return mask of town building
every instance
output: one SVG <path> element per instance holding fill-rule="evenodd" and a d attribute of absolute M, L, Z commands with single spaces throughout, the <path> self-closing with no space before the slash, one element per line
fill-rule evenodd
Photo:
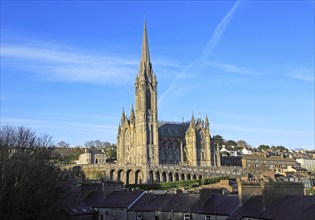
<path fill-rule="evenodd" d="M 243 155 L 242 160 L 242 166 L 244 169 L 251 170 L 265 170 L 269 169 L 276 170 L 286 169 L 289 165 L 292 166 L 296 166 L 297 162 L 293 159 L 287 157 L 281 156 L 270 156 L 266 153 L 267 154 L 247 155 Z"/>
<path fill-rule="evenodd" d="M 275 220 L 290 219 L 313 219 L 315 212 L 315 196 L 303 196 L 303 184 L 299 183 L 289 182 L 239 181 L 238 186 L 239 194 L 221 194 L 215 190 L 205 189 L 196 194 L 189 194 L 179 191 L 175 194 L 157 194 L 140 190 L 130 191 L 113 192 L 97 205 L 93 206 L 98 213 L 98 220 L 111 219 L 134 219 L 138 220 L 153 219 L 182 219 L 186 220 L 203 219 L 207 220 L 216 219 L 222 220 L 227 219 L 271 219 Z"/>
<path fill-rule="evenodd" d="M 85 149 L 85 153 L 79 155 L 79 159 L 76 162 L 76 164 L 105 164 L 106 162 L 106 154 L 100 150 L 98 149 Z"/>
<path fill-rule="evenodd" d="M 253 152 L 251 148 L 245 147 L 242 149 L 242 154 L 244 155 L 251 154 L 249 155 L 253 154 Z"/>
<path fill-rule="evenodd" d="M 314 170 L 315 172 L 315 158 L 303 156 L 298 156 L 300 157 L 296 158 L 296 160 L 301 166 L 302 167 L 308 170 L 313 172 Z"/>

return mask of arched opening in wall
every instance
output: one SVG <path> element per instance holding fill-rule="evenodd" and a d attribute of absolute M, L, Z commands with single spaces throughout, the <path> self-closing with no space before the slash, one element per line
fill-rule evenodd
<path fill-rule="evenodd" d="M 169 182 L 173 182 L 173 173 L 170 172 L 169 175 L 169 179 L 168 177 Z"/>
<path fill-rule="evenodd" d="M 179 181 L 179 174 L 177 173 L 175 173 L 175 181 Z"/>
<path fill-rule="evenodd" d="M 110 180 L 108 178 L 108 176 L 106 172 L 106 171 L 101 172 L 103 173 L 103 177 L 105 181 L 106 181 Z"/>
<path fill-rule="evenodd" d="M 154 182 L 154 178 L 153 171 L 149 171 L 149 183 L 153 183 Z"/>
<path fill-rule="evenodd" d="M 199 175 L 198 179 L 201 180 L 203 178 L 202 175 Z"/>
<path fill-rule="evenodd" d="M 135 173 L 135 184 L 142 184 L 143 180 L 143 175 L 141 171 L 142 170 L 137 170 Z"/>
<path fill-rule="evenodd" d="M 135 183 L 133 175 L 133 171 L 132 170 L 128 170 L 126 173 L 126 179 L 125 184 L 134 184 Z"/>
<path fill-rule="evenodd" d="M 117 179 L 117 181 L 122 181 L 123 183 L 123 171 L 121 168 L 118 172 Z"/>
<path fill-rule="evenodd" d="M 194 180 L 198 179 L 197 178 L 196 174 L 194 174 L 193 177 Z"/>
<path fill-rule="evenodd" d="M 167 182 L 167 180 L 166 173 L 164 171 L 162 174 L 162 180 L 163 182 Z"/>
<path fill-rule="evenodd" d="M 191 175 L 189 174 L 187 174 L 187 180 L 191 180 Z"/>
<path fill-rule="evenodd" d="M 95 159 L 95 164 L 98 164 L 98 159 Z"/>
<path fill-rule="evenodd" d="M 110 181 L 114 181 L 115 170 L 111 170 L 110 173 Z"/>
<path fill-rule="evenodd" d="M 185 174 L 181 174 L 181 180 L 185 180 Z"/>
<path fill-rule="evenodd" d="M 159 183 L 160 181 L 160 173 L 158 170 L 155 174 L 155 178 L 156 176 L 155 181 Z"/>

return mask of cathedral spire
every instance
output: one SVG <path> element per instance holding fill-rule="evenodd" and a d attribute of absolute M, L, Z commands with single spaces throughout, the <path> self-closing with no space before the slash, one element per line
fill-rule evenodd
<path fill-rule="evenodd" d="M 121 118 L 121 123 L 123 124 L 125 120 L 126 115 L 125 117 L 124 107 L 123 110 Z"/>
<path fill-rule="evenodd" d="M 144 21 L 144 30 L 143 34 L 142 49 L 141 62 L 150 62 L 150 59 L 149 48 L 147 35 L 146 26 L 146 21 Z"/>
<path fill-rule="evenodd" d="M 195 124 L 194 114 L 192 112 L 191 123 L 192 125 L 196 125 Z"/>
<path fill-rule="evenodd" d="M 131 113 L 130 114 L 130 118 L 134 118 L 135 116 L 133 105 L 132 106 Z"/>
<path fill-rule="evenodd" d="M 206 128 L 209 128 L 209 124 L 208 117 L 206 114 L 205 123 Z"/>

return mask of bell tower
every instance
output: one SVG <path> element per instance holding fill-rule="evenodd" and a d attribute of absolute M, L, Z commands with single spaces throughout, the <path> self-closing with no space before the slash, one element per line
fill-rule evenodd
<path fill-rule="evenodd" d="M 135 116 L 136 138 L 136 149 L 137 147 L 136 163 L 140 165 L 151 165 L 159 163 L 158 148 L 158 121 L 157 98 L 157 81 L 156 76 L 152 69 L 152 65 L 150 61 L 150 57 L 147 33 L 146 27 L 146 23 L 144 23 L 144 28 L 142 46 L 142 51 L 139 69 L 135 82 Z"/>

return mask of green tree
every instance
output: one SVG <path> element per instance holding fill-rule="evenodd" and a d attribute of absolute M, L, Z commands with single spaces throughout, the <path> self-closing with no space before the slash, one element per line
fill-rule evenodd
<path fill-rule="evenodd" d="M 266 150 L 270 148 L 268 145 L 262 145 L 264 144 L 260 145 L 259 145 L 258 149 L 262 151 L 262 150 Z"/>
<path fill-rule="evenodd" d="M 58 193 L 57 195 L 59 169 L 51 162 L 48 147 L 52 146 L 52 138 L 46 135 L 39 136 L 29 128 L 8 126 L 2 126 L 0 133 L 0 219 L 54 219 L 58 218 Z"/>
<path fill-rule="evenodd" d="M 283 147 L 285 146 L 280 145 L 278 146 L 276 146 L 275 149 L 278 150 L 282 152 L 287 151 L 287 148 Z"/>
<path fill-rule="evenodd" d="M 216 145 L 217 144 L 222 145 L 224 141 L 222 136 L 218 135 L 214 135 L 216 136 L 213 136 L 213 139 Z"/>
<path fill-rule="evenodd" d="M 238 142 L 237 140 L 237 148 L 239 149 L 243 149 L 245 147 L 249 147 L 249 144 L 245 143 L 247 142 L 243 140 L 239 140 Z"/>
<path fill-rule="evenodd" d="M 237 143 L 236 142 L 232 140 L 228 140 L 226 143 L 226 145 L 227 149 L 232 150 L 238 150 L 236 149 L 237 147 Z"/>
<path fill-rule="evenodd" d="M 116 159 L 117 157 L 117 148 L 116 147 L 112 147 L 110 148 L 106 148 L 106 155 L 108 159 Z"/>

